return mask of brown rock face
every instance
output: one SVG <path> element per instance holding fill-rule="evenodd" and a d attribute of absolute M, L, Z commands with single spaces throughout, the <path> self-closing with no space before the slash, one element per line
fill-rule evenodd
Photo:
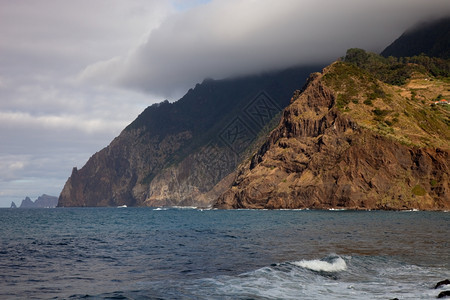
<path fill-rule="evenodd" d="M 116 206 L 125 204 L 129 206 L 142 205 L 146 198 L 146 183 L 153 173 L 161 170 L 168 156 L 176 151 L 191 137 L 189 132 L 183 132 L 176 135 L 167 136 L 161 142 L 141 130 L 124 130 L 110 145 L 92 156 L 81 170 L 74 168 L 59 197 L 59 206 Z"/>
<path fill-rule="evenodd" d="M 289 106 L 285 109 L 280 124 L 270 135 L 267 141 L 248 163 L 242 164 L 231 188 L 219 197 L 215 204 L 216 208 L 267 208 L 271 209 L 290 208 L 406 209 L 441 210 L 450 210 L 449 167 L 449 148 L 420 147 L 406 144 L 361 125 L 352 116 L 357 110 L 347 113 L 337 108 L 336 103 L 340 93 L 325 83 L 324 74 L 313 74 L 302 93 L 296 92 Z"/>

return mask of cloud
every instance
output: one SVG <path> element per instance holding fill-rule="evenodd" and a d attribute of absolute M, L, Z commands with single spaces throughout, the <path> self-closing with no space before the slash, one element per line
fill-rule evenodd
<path fill-rule="evenodd" d="M 124 54 L 134 45 L 140 44 L 151 30 L 157 27 L 167 15 L 172 14 L 175 10 L 169 0 L 132 0 L 128 1 L 114 0 L 39 0 L 22 0 L 18 1 L 0 0 L 0 206 L 9 206 L 11 200 L 28 196 L 35 198 L 43 193 L 58 195 L 73 166 L 81 167 L 92 154 L 104 147 L 147 106 L 161 99 L 133 91 L 97 85 L 93 82 L 78 82 L 74 80 L 79 72 L 87 66 L 104 59 Z"/>
<path fill-rule="evenodd" d="M 10 155 L 4 155 L 0 156 L 0 181 L 8 181 L 15 180 L 19 179 L 18 173 L 25 169 L 26 165 L 27 167 L 28 158 L 20 155 L 8 154 Z"/>
<path fill-rule="evenodd" d="M 35 51 L 40 55 L 47 53 L 80 59 L 89 56 L 101 57 L 106 54 L 122 54 L 129 48 L 130 44 L 137 43 L 148 31 L 157 26 L 173 10 L 169 1 L 153 0 L 131 0 L 126 2 L 119 0 L 80 0 L 76 1 L 64 0 L 41 0 L 37 2 L 33 0 L 22 0 L 18 1 L 0 0 L 1 9 L 0 14 L 0 31 L 2 35 L 0 47 L 26 52 Z"/>
<path fill-rule="evenodd" d="M 177 11 L 185 11 L 207 3 L 211 1 L 212 0 L 173 0 L 171 1 Z"/>
<path fill-rule="evenodd" d="M 115 131 L 123 128 L 128 124 L 121 121 L 112 121 L 107 122 L 103 119 L 85 118 L 72 115 L 65 115 L 57 116 L 53 115 L 41 116 L 33 116 L 28 113 L 14 112 L 0 112 L 0 119 L 3 127 L 8 129 L 17 128 L 22 126 L 28 128 L 35 128 L 41 126 L 44 130 L 64 131 L 69 130 L 73 131 L 75 130 L 89 134 L 98 132 L 103 133 L 110 131 Z"/>
<path fill-rule="evenodd" d="M 420 20 L 450 13 L 450 9 L 446 0 L 438 0 L 424 1 L 420 0 L 378 1 L 345 0 L 341 1 L 328 0 L 312 1 L 285 0 L 281 1 L 267 0 L 229 0 L 225 1 L 213 1 L 195 9 L 171 15 L 158 27 L 151 31 L 146 41 L 134 49 L 127 55 L 89 65 L 80 75 L 81 80 L 90 80 L 145 91 L 172 98 L 206 77 L 221 78 L 286 67 L 295 64 L 310 64 L 320 62 L 329 62 L 344 54 L 346 49 L 353 47 L 359 47 L 374 51 L 380 51 L 396 38 L 408 27 Z"/>
<path fill-rule="evenodd" d="M 70 173 L 60 167 L 68 164 L 72 164 L 82 159 L 86 159 L 86 157 L 81 158 L 79 153 L 74 153 L 68 152 L 59 155 L 50 149 L 43 151 L 36 149 L 36 153 L 0 155 L 0 202 L 1 206 L 9 206 L 12 200 L 19 206 L 21 200 L 28 196 L 34 199 L 45 193 L 58 196 L 63 185 Z M 34 149 L 33 145 L 28 146 Z"/>

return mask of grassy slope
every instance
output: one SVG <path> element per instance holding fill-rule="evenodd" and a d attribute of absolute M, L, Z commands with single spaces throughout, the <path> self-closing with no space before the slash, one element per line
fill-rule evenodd
<path fill-rule="evenodd" d="M 416 72 L 403 86 L 395 86 L 384 83 L 376 79 L 369 73 L 349 63 L 337 62 L 330 66 L 328 71 L 324 78 L 326 83 L 337 93 L 337 106 L 344 114 L 348 114 L 361 126 L 410 146 L 450 148 L 450 105 L 433 105 L 434 101 L 439 98 L 450 100 L 450 81 L 448 77 L 437 78 L 425 73 Z"/>

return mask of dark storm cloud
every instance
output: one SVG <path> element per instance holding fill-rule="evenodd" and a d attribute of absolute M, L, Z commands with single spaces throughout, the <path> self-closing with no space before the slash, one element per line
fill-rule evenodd
<path fill-rule="evenodd" d="M 280 68 L 296 64 L 304 64 L 320 62 L 329 62 L 344 54 L 346 49 L 354 46 L 374 51 L 380 51 L 397 37 L 408 27 L 421 20 L 450 13 L 450 7 L 447 0 L 405 0 L 387 1 L 335 0 L 310 1 L 288 0 L 228 0 L 226 1 L 214 1 L 196 9 L 170 16 L 156 29 L 150 33 L 145 43 L 134 49 L 129 55 L 94 64 L 85 69 L 80 78 L 86 80 L 95 80 L 147 91 L 169 97 L 177 95 L 206 77 L 220 78 Z"/>

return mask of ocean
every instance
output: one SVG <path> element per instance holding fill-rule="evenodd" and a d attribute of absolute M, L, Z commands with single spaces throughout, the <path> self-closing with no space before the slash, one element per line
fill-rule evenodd
<path fill-rule="evenodd" d="M 69 208 L 47 209 L 6 209 L 0 209 L 0 299 L 395 299 L 434 299 L 441 291 L 450 290 L 449 285 L 434 289 L 436 283 L 450 277 L 450 214 L 446 212 L 432 212 L 276 210 L 213 210 L 169 208 Z"/>

